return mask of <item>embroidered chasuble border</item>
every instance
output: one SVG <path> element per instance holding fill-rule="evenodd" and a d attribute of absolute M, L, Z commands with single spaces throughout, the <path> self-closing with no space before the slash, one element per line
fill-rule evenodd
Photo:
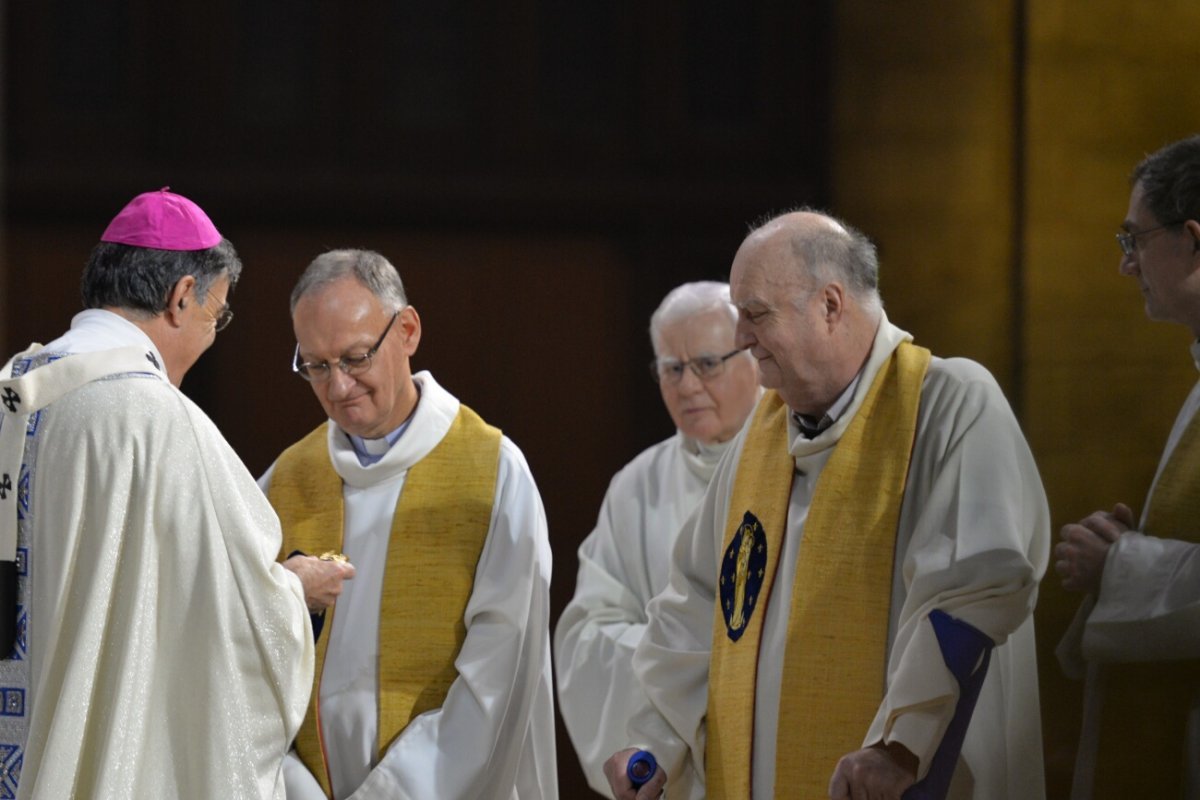
<path fill-rule="evenodd" d="M 51 352 L 35 343 L 9 361 L 0 372 L 3 389 L 0 395 L 6 413 L 0 413 L 0 436 L 4 441 L 4 467 L 0 471 L 0 500 L 5 501 L 4 543 L 0 548 L 0 564 L 16 586 L 8 585 L 0 613 L 15 613 L 15 619 L 5 620 L 13 637 L 10 651 L 0 655 L 0 798 L 16 797 L 24 760 L 29 721 L 27 695 L 29 684 L 28 642 L 37 618 L 30 606 L 29 566 L 36 551 L 31 542 L 31 530 L 38 512 L 31 502 L 31 494 L 38 481 L 37 467 L 43 411 L 64 394 L 87 383 L 116 376 L 153 376 L 165 379 L 165 374 L 140 369 L 147 358 L 157 370 L 152 354 L 141 347 L 124 347 L 76 357 L 60 352 Z M 35 371 L 38 376 L 31 382 L 22 379 Z M 60 362 L 45 372 L 36 372 L 56 362 Z"/>
<path fill-rule="evenodd" d="M 790 605 L 777 734 L 776 788 L 796 797 L 824 797 L 838 757 L 859 748 L 882 699 L 886 681 L 886 650 L 896 532 L 916 430 L 921 390 L 931 354 L 925 349 L 903 342 L 882 366 L 819 477 L 803 532 Z M 705 768 L 708 797 L 714 800 L 743 800 L 750 797 L 756 678 L 763 623 L 782 551 L 795 466 L 789 451 L 787 406 L 777 392 L 769 391 L 760 402 L 746 436 L 730 502 L 710 665 Z"/>
<path fill-rule="evenodd" d="M 1100 665 L 1102 696 L 1100 732 L 1094 780 L 1094 798 L 1183 797 L 1186 763 L 1196 755 L 1186 753 L 1187 715 L 1200 697 L 1200 660 L 1188 660 Z M 1200 414 L 1193 415 L 1162 471 L 1150 497 L 1143 534 L 1200 543 Z"/>
<path fill-rule="evenodd" d="M 444 439 L 407 472 L 391 526 L 380 611 L 377 719 L 377 759 L 415 716 L 441 706 L 457 674 L 454 663 L 466 634 L 464 612 L 473 587 L 476 568 L 490 525 L 499 461 L 501 433 L 463 404 Z M 309 553 L 343 549 L 342 482 L 329 461 L 326 422 L 279 457 L 268 492 L 284 526 L 284 553 L 300 550 Z M 297 751 L 330 798 L 332 794 L 317 701 L 328 643 L 336 620 L 336 605 L 328 610 L 323 634 L 318 640 L 312 699 L 296 743 Z"/>
<path fill-rule="evenodd" d="M 30 532 L 37 512 L 30 504 L 31 489 L 36 480 L 42 409 L 28 415 L 23 452 L 16 484 L 5 488 L 16 491 L 17 539 L 15 570 L 17 582 L 16 631 L 13 651 L 0 661 L 0 797 L 16 797 L 24 758 L 29 719 L 26 700 L 29 682 L 28 641 L 32 620 L 29 605 Z M 33 369 L 60 358 L 61 354 L 40 353 L 35 356 L 14 359 L 10 375 L 15 379 Z M 0 425 L 16 422 L 19 417 L 7 417 Z"/>

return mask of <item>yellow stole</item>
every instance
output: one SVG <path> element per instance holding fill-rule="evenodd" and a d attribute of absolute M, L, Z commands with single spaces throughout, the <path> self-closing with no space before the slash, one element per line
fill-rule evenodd
<path fill-rule="evenodd" d="M 467 632 L 462 618 L 473 587 L 476 567 L 490 524 L 498 465 L 501 433 L 463 405 L 447 434 L 433 450 L 407 472 L 391 527 L 380 612 L 379 641 L 378 757 L 415 716 L 441 706 L 457 673 L 453 664 Z M 283 524 L 283 554 L 299 550 L 313 555 L 342 548 L 343 526 L 342 482 L 330 463 L 326 427 L 325 423 L 282 454 L 273 473 L 268 495 Z M 307 715 L 296 741 L 297 751 L 330 798 L 332 795 L 319 719 L 319 692 L 327 645 L 335 622 L 335 607 L 328 610 L 324 631 L 318 640 L 313 690 Z"/>
<path fill-rule="evenodd" d="M 1183 797 L 1183 754 L 1186 719 L 1194 694 L 1200 689 L 1200 660 L 1178 661 L 1103 665 L 1100 670 L 1103 682 L 1103 702 L 1094 789 L 1094 798 Z M 1191 419 L 1163 469 L 1150 499 L 1143 532 L 1149 535 L 1200 543 L 1200 413 Z"/>
<path fill-rule="evenodd" d="M 886 678 L 886 649 L 896 531 L 915 434 L 922 385 L 930 357 L 929 351 L 904 342 L 885 362 L 818 479 L 802 538 L 791 601 L 780 701 L 776 767 L 776 793 L 797 797 L 824 797 L 838 758 L 859 748 L 882 699 Z M 743 800 L 750 797 L 756 673 L 763 621 L 785 535 L 795 465 L 789 451 L 787 421 L 790 411 L 776 392 L 768 392 L 760 403 L 747 434 L 731 498 L 710 665 L 705 774 L 709 799 Z"/>

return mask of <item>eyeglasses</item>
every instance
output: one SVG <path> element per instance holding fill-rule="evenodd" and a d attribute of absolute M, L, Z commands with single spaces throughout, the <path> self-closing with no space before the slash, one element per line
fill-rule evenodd
<path fill-rule="evenodd" d="M 739 348 L 720 356 L 710 355 L 702 355 L 687 361 L 681 361 L 670 359 L 654 360 L 650 365 L 652 377 L 658 382 L 673 385 L 680 383 L 683 377 L 685 369 L 690 369 L 702 382 L 717 378 L 723 373 L 726 361 L 743 351 Z"/>
<path fill-rule="evenodd" d="M 1180 225 L 1188 220 L 1177 220 L 1152 228 L 1135 232 L 1124 231 L 1115 235 L 1124 256 L 1132 256 L 1135 252 L 1137 248 L 1137 238 L 1147 234 Z"/>
<path fill-rule="evenodd" d="M 219 332 L 226 328 L 231 322 L 234 315 L 228 302 L 226 302 L 221 307 L 217 313 L 210 312 L 205 304 L 201 306 L 205 311 L 214 320 L 214 332 Z M 206 291 L 206 303 L 208 298 L 212 296 L 212 290 Z"/>
<path fill-rule="evenodd" d="M 367 352 L 359 355 L 344 355 L 336 361 L 338 368 L 347 375 L 355 375 L 363 373 L 370 369 L 373 358 L 379 350 L 399 313 L 399 309 L 394 314 L 377 341 Z M 292 370 L 308 381 L 314 383 L 320 383 L 328 381 L 333 373 L 329 361 L 315 362 L 299 362 L 299 345 L 297 344 L 293 360 Z"/>

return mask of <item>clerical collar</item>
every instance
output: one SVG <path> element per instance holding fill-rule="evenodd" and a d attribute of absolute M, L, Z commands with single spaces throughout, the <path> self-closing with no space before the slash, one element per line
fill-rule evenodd
<path fill-rule="evenodd" d="M 351 434 L 347 434 L 356 455 L 361 465 L 365 467 L 378 462 L 401 437 L 411 422 L 411 416 L 397 428 L 380 438 L 368 439 Z"/>
<path fill-rule="evenodd" d="M 383 437 L 371 439 L 367 439 L 351 434 L 346 434 L 359 461 L 361 466 L 366 467 L 380 461 L 401 437 L 416 414 L 416 405 L 407 419 L 398 427 Z M 419 382 L 414 382 L 417 389 L 417 406 L 421 399 L 421 386 Z"/>
<path fill-rule="evenodd" d="M 695 441 L 696 450 L 696 454 L 706 461 L 710 461 L 714 463 L 720 459 L 729 446 L 732 439 L 727 439 L 725 442 L 718 442 L 706 443 Z"/>
<path fill-rule="evenodd" d="M 861 378 L 861 370 L 854 378 L 829 409 L 819 420 L 807 415 L 793 411 L 792 416 L 804 437 L 811 440 L 835 423 L 849 406 L 854 396 L 855 390 Z"/>
<path fill-rule="evenodd" d="M 718 462 L 732 443 L 732 438 L 725 441 L 705 444 L 685 435 L 681 431 L 677 431 L 677 435 L 681 448 L 683 460 L 689 471 L 706 482 L 711 480 Z"/>

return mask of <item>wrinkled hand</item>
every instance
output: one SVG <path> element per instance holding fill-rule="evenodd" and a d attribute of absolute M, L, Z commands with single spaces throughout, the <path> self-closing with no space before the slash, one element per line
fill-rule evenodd
<path fill-rule="evenodd" d="M 354 566 L 348 562 L 331 561 L 305 555 L 295 555 L 283 562 L 283 566 L 298 576 L 304 589 L 306 603 L 310 612 L 319 613 L 333 604 L 342 591 L 344 580 L 353 578 L 356 571 Z"/>
<path fill-rule="evenodd" d="M 1094 592 L 1099 590 L 1105 562 L 1110 546 L 1122 535 L 1134 526 L 1132 510 L 1126 505 L 1119 502 L 1111 512 L 1097 511 L 1077 523 L 1069 524 L 1063 527 L 1060 533 L 1062 541 L 1054 548 L 1055 570 L 1061 577 L 1064 588 L 1071 591 Z"/>
<path fill-rule="evenodd" d="M 626 771 L 628 762 L 633 755 L 638 752 L 638 748 L 627 748 L 612 755 L 605 763 L 603 768 L 615 800 L 653 800 L 661 795 L 667 779 L 666 773 L 660 763 L 652 778 L 635 792 Z"/>
<path fill-rule="evenodd" d="M 838 763 L 829 785 L 829 797 L 833 800 L 900 800 L 903 793 L 916 782 L 918 758 L 898 742 L 864 748 L 843 756 Z"/>

